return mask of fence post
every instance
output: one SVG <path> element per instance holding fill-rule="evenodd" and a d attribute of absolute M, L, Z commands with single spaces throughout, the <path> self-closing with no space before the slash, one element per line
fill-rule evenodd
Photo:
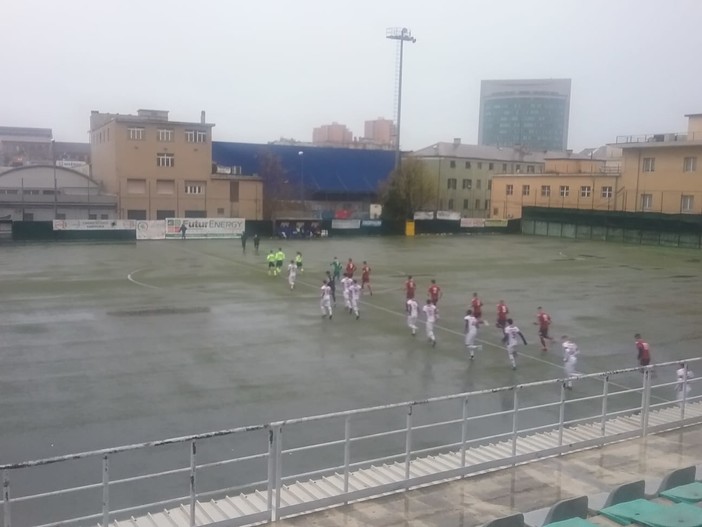
<path fill-rule="evenodd" d="M 683 382 L 681 388 L 682 389 L 681 396 L 681 427 L 685 417 L 685 413 L 687 394 L 688 372 L 688 366 L 686 362 L 683 367 Z"/>
<path fill-rule="evenodd" d="M 344 447 L 344 493 L 348 493 L 349 489 L 349 476 L 350 454 L 350 414 L 345 419 L 345 429 L 344 436 L 345 434 Z"/>
<path fill-rule="evenodd" d="M 642 393 L 641 427 L 642 429 L 642 437 L 647 436 L 649 406 L 651 385 L 650 384 L 650 370 L 645 366 L 643 374 L 644 378 L 643 379 L 644 383 Z"/>
<path fill-rule="evenodd" d="M 3 527 L 11 527 L 10 494 L 10 484 L 9 471 L 5 469 L 2 474 L 2 485 L 3 489 L 2 493 L 3 497 Z"/>
<path fill-rule="evenodd" d="M 467 429 L 467 423 L 468 399 L 466 396 L 463 401 L 462 416 L 461 439 L 461 467 L 466 467 L 466 451 Z"/>
<path fill-rule="evenodd" d="M 606 435 L 606 417 L 608 409 L 608 400 L 609 380 L 609 376 L 605 376 L 603 384 L 602 414 L 601 415 L 601 433 L 603 437 Z"/>
<path fill-rule="evenodd" d="M 563 431 L 565 416 L 565 402 L 566 398 L 565 394 L 566 388 L 565 389 L 566 383 L 565 380 L 561 385 L 560 393 L 559 416 L 558 444 L 560 448 L 563 444 Z"/>
<path fill-rule="evenodd" d="M 109 483 L 110 479 L 109 472 L 109 457 L 106 453 L 103 458 L 102 467 L 102 513 L 103 515 L 102 526 L 107 527 L 109 524 L 110 511 L 109 496 Z"/>
<path fill-rule="evenodd" d="M 518 394 L 519 388 L 515 386 L 514 388 L 513 401 L 513 412 L 512 445 L 512 456 L 516 458 L 517 446 L 518 424 L 518 417 L 519 401 Z"/>
<path fill-rule="evenodd" d="M 282 425 L 276 428 L 275 449 L 275 463 L 276 467 L 275 474 L 275 509 L 276 522 L 279 518 L 279 511 L 281 503 L 282 472 L 282 432 L 283 430 Z"/>
<path fill-rule="evenodd" d="M 406 420 L 406 439 L 405 462 L 405 478 L 407 481 L 410 477 L 410 464 L 411 460 L 412 438 L 412 422 L 413 406 L 410 404 L 408 408 Z"/>
<path fill-rule="evenodd" d="M 190 527 L 195 527 L 196 501 L 196 442 L 191 440 L 190 465 L 190 519 L 189 517 Z"/>
<path fill-rule="evenodd" d="M 276 520 L 274 512 L 274 499 L 273 501 L 275 478 L 275 471 L 276 467 L 275 462 L 275 440 L 274 429 L 270 428 L 268 431 L 268 471 L 267 494 L 267 504 L 269 515 L 270 515 L 269 520 L 274 521 Z"/>

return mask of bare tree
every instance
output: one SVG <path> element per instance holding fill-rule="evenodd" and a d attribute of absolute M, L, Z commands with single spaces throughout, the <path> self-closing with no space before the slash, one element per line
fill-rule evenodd
<path fill-rule="evenodd" d="M 283 201 L 290 200 L 293 194 L 292 187 L 288 181 L 286 176 L 286 172 L 282 165 L 280 158 L 271 152 L 264 152 L 259 158 L 259 166 L 258 175 L 261 177 L 263 185 L 263 217 L 266 219 L 274 219 L 275 211 L 280 209 L 280 206 Z"/>
<path fill-rule="evenodd" d="M 383 204 L 383 218 L 399 220 L 411 219 L 416 211 L 432 208 L 437 199 L 437 190 L 436 185 L 422 160 L 414 158 L 405 158 L 399 167 L 391 173 L 389 177 L 382 185 L 380 190 L 381 200 Z"/>

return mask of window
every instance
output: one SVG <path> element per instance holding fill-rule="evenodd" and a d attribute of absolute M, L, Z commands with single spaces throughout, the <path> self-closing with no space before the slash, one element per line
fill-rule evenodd
<path fill-rule="evenodd" d="M 521 164 L 516 164 L 515 168 L 517 173 L 520 173 L 521 172 L 520 165 Z"/>
<path fill-rule="evenodd" d="M 493 216 L 497 217 L 499 214 L 499 208 L 494 208 L 493 211 Z"/>
<path fill-rule="evenodd" d="M 53 190 L 42 190 L 42 194 L 45 195 L 54 195 L 55 193 L 55 191 Z"/>
<path fill-rule="evenodd" d="M 514 187 L 512 184 L 508 184 L 507 186 L 506 184 L 506 195 L 508 196 L 512 196 L 513 194 Z"/>
<path fill-rule="evenodd" d="M 157 167 L 174 167 L 174 154 L 164 153 L 157 153 Z"/>
<path fill-rule="evenodd" d="M 54 219 L 65 220 L 66 218 L 66 214 L 64 213 L 56 213 L 56 218 Z"/>
<path fill-rule="evenodd" d="M 487 190 L 491 190 L 492 186 L 492 180 L 488 180 L 487 185 Z"/>
<path fill-rule="evenodd" d="M 456 166 L 456 164 L 454 160 L 451 160 L 449 166 L 450 164 L 450 168 L 455 168 Z"/>
<path fill-rule="evenodd" d="M 655 158 L 649 157 L 645 158 L 643 158 L 643 169 L 642 167 L 643 172 L 654 172 L 655 170 Z"/>
<path fill-rule="evenodd" d="M 206 184 L 203 182 L 185 182 L 185 194 L 203 194 L 206 189 Z"/>
<path fill-rule="evenodd" d="M 175 194 L 175 180 L 156 180 L 156 194 L 165 195 L 171 195 Z"/>
<path fill-rule="evenodd" d="M 696 170 L 696 162 L 697 158 L 695 157 L 685 157 L 684 159 L 683 170 L 685 172 L 695 172 Z"/>
<path fill-rule="evenodd" d="M 457 179 L 455 178 L 448 178 L 447 181 L 447 189 L 456 189 L 457 187 Z"/>
<path fill-rule="evenodd" d="M 484 208 L 485 210 L 489 210 L 490 202 L 490 200 L 486 199 L 484 202 Z"/>
<path fill-rule="evenodd" d="M 475 209 L 478 210 L 480 209 L 480 201 L 481 200 L 477 199 L 475 201 Z"/>
<path fill-rule="evenodd" d="M 591 186 L 581 186 L 580 191 L 580 197 L 582 197 L 586 198 L 591 196 Z"/>
<path fill-rule="evenodd" d="M 127 183 L 126 190 L 128 194 L 146 194 L 147 190 L 146 189 L 146 179 L 127 179 Z"/>
<path fill-rule="evenodd" d="M 105 220 L 109 219 L 109 215 L 107 214 L 101 214 L 100 217 L 101 220 Z M 108 130 L 109 132 L 109 129 Z"/>
<path fill-rule="evenodd" d="M 494 168 L 494 163 L 489 163 L 488 170 L 492 171 Z"/>
<path fill-rule="evenodd" d="M 471 169 L 471 163 L 470 161 L 466 161 L 465 164 L 465 168 L 467 169 Z"/>
<path fill-rule="evenodd" d="M 481 189 L 482 180 L 478 179 L 476 181 L 476 189 Z"/>
<path fill-rule="evenodd" d="M 527 173 L 535 173 L 535 167 L 532 165 L 527 165 Z"/>
<path fill-rule="evenodd" d="M 681 212 L 692 212 L 694 208 L 694 195 L 681 195 Z"/>
<path fill-rule="evenodd" d="M 164 220 L 168 218 L 173 218 L 176 216 L 174 210 L 166 210 L 162 209 L 156 211 L 156 219 L 159 220 Z"/>
<path fill-rule="evenodd" d="M 477 165 L 477 169 L 481 170 L 482 168 L 482 164 L 483 166 L 482 162 L 478 162 Z"/>
<path fill-rule="evenodd" d="M 193 143 L 205 143 L 207 140 L 207 132 L 199 130 L 186 130 L 185 133 L 186 142 Z"/>
<path fill-rule="evenodd" d="M 611 198 L 613 195 L 613 187 L 611 186 L 603 186 L 601 189 L 601 194 L 602 198 Z"/>
<path fill-rule="evenodd" d="M 642 210 L 647 210 L 652 208 L 653 202 L 652 198 L 652 194 L 641 194 L 641 206 Z"/>
<path fill-rule="evenodd" d="M 217 208 L 217 214 L 220 215 L 224 215 L 224 208 Z"/>
<path fill-rule="evenodd" d="M 89 214 L 88 217 L 89 220 L 96 220 L 97 218 L 97 214 Z"/>
<path fill-rule="evenodd" d="M 448 209 L 453 211 L 454 201 L 453 199 L 449 199 L 448 202 Z"/>
<path fill-rule="evenodd" d="M 468 205 L 469 201 L 468 199 L 464 199 L 463 202 L 463 209 L 466 210 L 468 209 Z"/>
<path fill-rule="evenodd" d="M 206 218 L 207 216 L 207 212 L 203 210 L 186 210 L 185 213 L 185 217 L 188 218 Z"/>
<path fill-rule="evenodd" d="M 502 172 L 505 173 L 507 172 L 507 166 L 509 166 L 505 163 L 503 163 L 502 166 Z"/>
<path fill-rule="evenodd" d="M 128 130 L 128 136 L 129 140 L 144 140 L 144 128 L 140 127 L 129 127 Z"/>
<path fill-rule="evenodd" d="M 239 202 L 240 197 L 239 199 L 240 188 L 239 181 L 234 181 L 230 182 L 230 202 L 234 203 Z"/>
<path fill-rule="evenodd" d="M 530 185 L 522 185 L 522 195 L 525 196 L 529 196 L 530 194 Z"/>
<path fill-rule="evenodd" d="M 568 197 L 569 195 L 569 186 L 560 186 L 560 197 Z"/>
<path fill-rule="evenodd" d="M 158 132 L 158 141 L 163 142 L 172 142 L 173 140 L 174 133 L 173 129 L 159 129 Z"/>
<path fill-rule="evenodd" d="M 472 188 L 472 179 L 463 179 L 462 182 L 462 189 L 467 190 L 473 189 Z"/>
<path fill-rule="evenodd" d="M 142 210 L 132 209 L 127 211 L 127 219 L 132 220 L 146 220 L 147 218 L 146 210 Z"/>
<path fill-rule="evenodd" d="M 39 195 L 40 193 L 40 191 L 39 190 L 31 189 L 26 189 L 22 191 L 24 195 Z"/>
<path fill-rule="evenodd" d="M 544 197 L 550 197 L 551 193 L 551 189 L 550 185 L 542 185 L 541 188 L 541 196 Z"/>

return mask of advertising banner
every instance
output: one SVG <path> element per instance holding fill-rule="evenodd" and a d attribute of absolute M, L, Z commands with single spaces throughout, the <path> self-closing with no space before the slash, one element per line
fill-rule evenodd
<path fill-rule="evenodd" d="M 461 218 L 460 223 L 460 228 L 483 228 L 485 225 L 485 218 Z"/>
<path fill-rule="evenodd" d="M 165 239 L 176 239 L 181 237 L 181 226 L 185 224 L 186 230 L 185 237 L 191 239 L 223 239 L 240 238 L 244 232 L 245 226 L 245 220 L 240 218 L 169 218 L 165 220 L 166 224 Z"/>
<path fill-rule="evenodd" d="M 361 225 L 363 227 L 369 227 L 378 228 L 382 226 L 382 220 L 373 219 L 371 220 L 362 220 Z"/>
<path fill-rule="evenodd" d="M 333 219 L 331 224 L 331 228 L 340 230 L 345 229 L 359 229 L 361 225 L 361 220 L 357 219 Z"/>
<path fill-rule="evenodd" d="M 71 231 L 94 231 L 117 230 L 136 230 L 136 220 L 114 220 L 53 220 L 53 230 L 58 231 L 62 230 Z"/>
<path fill-rule="evenodd" d="M 485 219 L 484 224 L 485 227 L 507 227 L 508 225 L 508 220 L 504 219 Z"/>
<path fill-rule="evenodd" d="M 437 211 L 436 216 L 436 220 L 443 220 L 460 221 L 461 217 L 460 212 L 448 211 Z"/>
<path fill-rule="evenodd" d="M 166 238 L 166 220 L 152 220 L 150 221 L 136 221 L 136 240 L 162 240 Z"/>
<path fill-rule="evenodd" d="M 434 218 L 434 213 L 432 212 L 428 212 L 418 211 L 414 213 L 414 220 L 433 220 Z"/>

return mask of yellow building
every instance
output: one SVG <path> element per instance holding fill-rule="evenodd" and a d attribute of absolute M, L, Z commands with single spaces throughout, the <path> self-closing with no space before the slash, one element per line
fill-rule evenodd
<path fill-rule="evenodd" d="M 692 114 L 688 116 L 688 133 L 672 134 L 658 134 L 642 136 L 626 136 L 618 137 L 616 146 L 623 149 L 622 172 L 622 182 L 625 206 L 625 210 L 636 212 L 651 212 L 697 214 L 702 214 L 702 167 L 698 164 L 702 157 L 702 114 Z"/>
<path fill-rule="evenodd" d="M 92 112 L 90 132 L 92 171 L 94 178 L 102 184 L 105 191 L 119 195 L 118 212 L 120 218 L 152 220 L 174 217 L 239 217 L 249 219 L 262 219 L 262 181 L 258 178 L 238 175 L 236 170 L 213 170 L 212 155 L 212 124 L 205 123 L 204 112 L 199 123 L 169 121 L 167 111 L 153 110 L 139 110 L 136 115 L 126 115 Z"/>
<path fill-rule="evenodd" d="M 565 154 L 546 158 L 543 173 L 532 174 L 518 173 L 494 175 L 492 179 L 492 217 L 504 219 L 521 218 L 523 206 L 530 206 L 568 208 L 599 210 L 620 210 L 623 205 L 619 170 L 608 167 L 606 161 L 575 154 Z"/>

